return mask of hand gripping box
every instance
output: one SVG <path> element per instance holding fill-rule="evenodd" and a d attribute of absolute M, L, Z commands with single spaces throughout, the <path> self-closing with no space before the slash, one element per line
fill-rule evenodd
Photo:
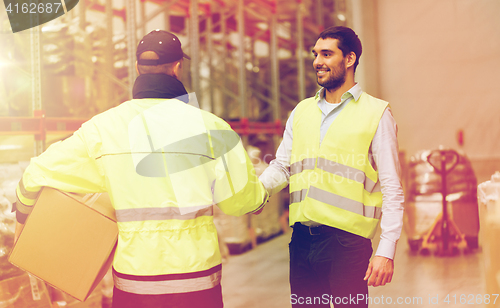
<path fill-rule="evenodd" d="M 9 261 L 15 265 L 79 300 L 84 301 L 98 284 L 111 266 L 118 236 L 118 230 L 113 208 L 106 194 L 80 195 L 67 194 L 54 189 L 44 187 L 10 255 Z"/>

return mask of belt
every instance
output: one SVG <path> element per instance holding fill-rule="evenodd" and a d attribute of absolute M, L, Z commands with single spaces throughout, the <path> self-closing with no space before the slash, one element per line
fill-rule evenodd
<path fill-rule="evenodd" d="M 315 226 L 311 227 L 304 225 L 299 222 L 296 222 L 293 227 L 293 229 L 301 232 L 308 233 L 311 235 L 319 235 L 333 232 L 337 229 L 326 225 Z"/>

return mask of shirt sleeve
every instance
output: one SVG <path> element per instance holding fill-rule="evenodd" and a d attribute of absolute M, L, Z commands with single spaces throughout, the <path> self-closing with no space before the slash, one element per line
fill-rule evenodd
<path fill-rule="evenodd" d="M 248 155 L 243 146 L 239 140 L 236 146 L 222 155 L 218 158 L 215 167 L 216 178 L 213 189 L 214 201 L 224 213 L 229 215 L 238 216 L 259 211 L 265 204 L 269 198 L 269 194 L 257 176 L 252 163 Z"/>
<path fill-rule="evenodd" d="M 395 254 L 396 245 L 398 241 L 402 230 L 404 206 L 404 195 L 401 180 L 401 171 L 399 159 L 399 151 L 397 137 L 397 125 L 392 115 L 391 109 L 387 108 L 382 115 L 379 125 L 372 141 L 371 148 L 375 164 L 379 173 L 379 178 L 383 197 L 382 210 L 382 215 L 380 224 L 382 232 L 380 241 L 375 255 L 382 256 L 393 259 Z"/>
<path fill-rule="evenodd" d="M 68 192 L 85 193 L 101 192 L 105 191 L 105 179 L 101 168 L 95 158 L 90 156 L 84 136 L 81 128 L 70 137 L 64 140 L 51 145 L 47 150 L 38 157 L 32 158 L 19 183 L 16 190 L 17 199 L 16 204 L 16 215 L 18 222 L 24 223 L 27 217 L 31 211 L 42 188 L 45 186 Z"/>
<path fill-rule="evenodd" d="M 291 157 L 293 138 L 293 133 L 292 129 L 293 125 L 293 120 L 295 108 L 291 113 L 289 118 L 286 123 L 283 139 L 278 148 L 276 155 L 276 157 L 264 171 L 259 178 L 270 195 L 273 195 L 280 191 L 288 185 L 290 176 L 289 170 Z"/>

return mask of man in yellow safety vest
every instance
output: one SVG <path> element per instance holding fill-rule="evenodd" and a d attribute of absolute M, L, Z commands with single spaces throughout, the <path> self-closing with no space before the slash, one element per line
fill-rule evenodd
<path fill-rule="evenodd" d="M 199 307 L 223 307 L 221 288 L 221 260 L 216 231 L 213 221 L 213 205 L 217 204 L 226 214 L 239 215 L 258 212 L 267 201 L 268 193 L 256 176 L 251 162 L 238 136 L 225 121 L 196 107 L 195 97 L 188 94 L 180 80 L 184 58 L 190 58 L 183 53 L 179 39 L 170 32 L 155 30 L 145 36 L 138 45 L 136 67 L 139 74 L 133 89 L 133 99 L 92 118 L 70 137 L 49 147 L 41 156 L 32 159 L 17 188 L 16 215 L 18 219 L 17 234 L 21 231 L 26 218 L 31 211 L 40 190 L 45 186 L 76 193 L 108 192 L 116 213 L 119 235 L 113 266 L 114 289 L 112 306 L 118 308 Z"/>
<path fill-rule="evenodd" d="M 321 33 L 312 51 L 315 58 L 313 65 L 321 88 L 315 96 L 304 100 L 295 107 L 287 122 L 282 142 L 277 151 L 276 158 L 259 178 L 272 195 L 290 184 L 289 222 L 293 229 L 290 245 L 290 267 L 291 303 L 293 307 L 330 307 L 331 302 L 337 307 L 368 307 L 368 285 L 381 286 L 391 281 L 393 273 L 393 260 L 397 241 L 401 232 L 404 197 L 400 177 L 400 165 L 398 157 L 397 127 L 387 102 L 375 98 L 362 91 L 361 86 L 354 81 L 354 75 L 362 51 L 361 42 L 353 30 L 345 27 L 331 27 Z M 376 254 L 369 263 L 372 252 L 371 241 L 380 220 L 382 230 L 381 238 Z"/>

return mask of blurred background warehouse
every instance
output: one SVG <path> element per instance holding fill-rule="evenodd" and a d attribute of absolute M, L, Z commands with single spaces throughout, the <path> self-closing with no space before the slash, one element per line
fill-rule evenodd
<path fill-rule="evenodd" d="M 183 79 L 188 92 L 195 92 L 202 109 L 208 110 L 230 122 L 254 154 L 256 166 L 262 169 L 271 159 L 279 143 L 283 125 L 298 101 L 313 95 L 318 89 L 311 50 L 320 32 L 327 27 L 337 25 L 350 26 L 360 37 L 364 48 L 355 77 L 366 92 L 389 102 L 398 125 L 398 135 L 405 190 L 408 194 L 413 179 L 412 167 L 419 151 L 441 148 L 457 150 L 466 161 L 474 193 L 478 184 L 487 181 L 500 167 L 500 100 L 497 93 L 500 68 L 500 1 L 493 0 L 156 0 L 80 0 L 77 6 L 62 17 L 32 29 L 13 34 L 5 10 L 0 9 L 0 197 L 3 212 L 7 213 L 14 196 L 14 189 L 29 159 L 41 153 L 51 143 L 69 135 L 85 120 L 130 98 L 135 77 L 135 49 L 140 38 L 155 28 L 164 29 L 177 34 L 191 60 L 186 62 Z M 224 274 L 223 286 L 227 307 L 289 307 L 287 244 L 291 231 L 282 225 L 283 203 L 287 202 L 285 190 L 262 218 L 221 218 L 219 227 L 231 253 Z M 408 229 L 397 249 L 395 278 L 390 286 L 370 290 L 374 296 L 423 296 L 423 304 L 404 304 L 417 307 L 431 306 L 427 296 L 486 294 L 497 281 L 489 279 L 483 263 L 486 255 L 480 238 L 478 249 L 452 257 L 420 256 L 407 245 Z"/>

